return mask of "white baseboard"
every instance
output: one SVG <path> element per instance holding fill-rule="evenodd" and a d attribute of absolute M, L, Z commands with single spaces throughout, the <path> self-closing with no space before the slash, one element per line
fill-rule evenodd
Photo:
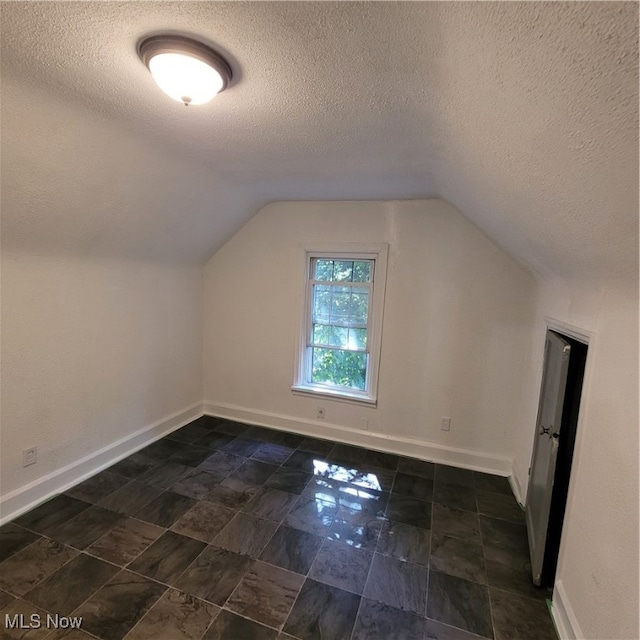
<path fill-rule="evenodd" d="M 5 495 L 0 498 L 0 526 L 50 498 L 85 480 L 115 463 L 203 415 L 202 404 L 198 403 L 183 410 L 166 417 L 131 434 L 83 458 L 33 481 L 27 485 Z"/>
<path fill-rule="evenodd" d="M 250 409 L 221 403 L 205 402 L 204 406 L 199 403 L 164 418 L 83 458 L 33 481 L 23 487 L 0 497 L 0 526 L 50 498 L 87 479 L 204 414 L 320 438 L 324 437 L 348 444 L 363 446 L 385 452 L 413 457 L 502 476 L 508 476 L 513 470 L 513 464 L 510 458 L 450 447 L 411 438 L 355 429 L 339 425 Z M 512 477 L 511 481 L 517 500 L 518 496 Z"/>
<path fill-rule="evenodd" d="M 552 616 L 556 629 L 561 640 L 581 640 L 585 637 L 581 630 L 576 617 L 571 606 L 561 580 L 557 580 L 554 586 L 551 609 Z"/>
<path fill-rule="evenodd" d="M 367 447 L 379 451 L 408 456 L 497 475 L 507 476 L 511 473 L 512 463 L 511 458 L 449 447 L 412 438 L 390 435 L 377 432 L 363 431 L 323 421 L 305 419 L 287 415 L 271 413 L 228 404 L 205 401 L 203 409 L 205 414 L 245 423 L 263 426 L 313 437 L 325 438 L 349 444 Z"/>

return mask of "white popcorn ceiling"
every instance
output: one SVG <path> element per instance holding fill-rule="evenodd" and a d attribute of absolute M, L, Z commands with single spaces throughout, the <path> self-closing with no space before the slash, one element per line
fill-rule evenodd
<path fill-rule="evenodd" d="M 583 278 L 636 278 L 638 241 L 638 8 L 636 2 L 460 2 L 228 2 L 1 2 L 2 23 L 3 131 L 4 243 L 8 248 L 90 252 L 203 262 L 265 203 L 273 200 L 445 198 L 516 259 L 538 274 Z M 235 76 L 231 86 L 207 106 L 186 108 L 162 94 L 135 53 L 139 38 L 162 31 L 190 34 L 214 45 L 231 63 Z M 98 161 L 92 156 L 118 135 L 129 143 Z M 64 121 L 67 139 L 51 145 L 51 117 Z M 77 177 L 83 166 L 91 166 L 98 197 Z M 100 182 L 110 171 L 126 186 Z"/>

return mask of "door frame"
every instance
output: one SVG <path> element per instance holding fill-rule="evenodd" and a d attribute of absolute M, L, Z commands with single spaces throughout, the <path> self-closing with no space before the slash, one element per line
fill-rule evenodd
<path fill-rule="evenodd" d="M 551 317 L 545 316 L 544 319 L 546 325 L 544 335 L 546 336 L 546 330 L 552 330 L 581 342 L 592 348 L 595 337 L 595 332 L 588 330 L 579 327 Z M 587 378 L 587 369 L 585 366 L 585 381 Z"/>
<path fill-rule="evenodd" d="M 562 473 L 565 479 L 563 485 L 568 487 L 570 476 L 570 464 L 558 464 L 560 448 L 565 450 L 568 442 L 572 454 L 575 432 L 567 422 L 567 411 L 570 406 L 569 397 L 575 397 L 575 392 L 569 388 L 569 374 L 574 358 L 574 345 L 581 345 L 571 338 L 548 329 L 545 338 L 545 348 L 542 379 L 539 397 L 533 447 L 528 475 L 527 505 L 525 515 L 529 553 L 533 582 L 537 587 L 547 587 L 549 577 L 545 566 L 549 557 L 557 557 L 564 510 L 561 506 L 552 511 L 552 504 L 560 499 L 566 504 L 567 493 L 556 482 Z M 555 544 L 551 544 L 549 532 L 553 527 L 555 531 Z M 588 348 L 582 344 L 582 350 Z"/>
<path fill-rule="evenodd" d="M 551 316 L 544 316 L 544 327 L 541 327 L 542 331 L 541 341 L 544 349 L 545 349 L 547 331 L 551 330 L 580 342 L 588 347 L 584 370 L 582 391 L 573 452 L 573 462 L 565 506 L 565 518 L 562 528 L 558 553 L 558 562 L 554 581 L 552 601 L 556 599 L 556 585 L 558 581 L 557 573 L 560 568 L 564 550 L 564 530 L 567 524 L 567 518 L 570 514 L 574 499 L 574 480 L 579 463 L 584 429 L 583 424 L 587 416 L 587 409 L 583 400 L 588 396 L 591 383 L 591 365 L 595 353 L 594 349 L 597 342 L 597 335 L 595 331 L 578 326 Z M 537 388 L 541 390 L 544 362 L 540 366 Z M 532 443 L 531 456 L 533 453 L 533 441 Z"/>

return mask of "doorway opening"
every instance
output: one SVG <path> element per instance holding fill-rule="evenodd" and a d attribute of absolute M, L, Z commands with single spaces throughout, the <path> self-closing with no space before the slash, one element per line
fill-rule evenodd
<path fill-rule="evenodd" d="M 548 328 L 546 338 L 545 356 L 534 447 L 531 463 L 527 504 L 527 526 L 534 584 L 544 587 L 552 587 L 554 583 L 568 492 L 588 347 L 587 342 L 566 334 L 559 330 Z"/>

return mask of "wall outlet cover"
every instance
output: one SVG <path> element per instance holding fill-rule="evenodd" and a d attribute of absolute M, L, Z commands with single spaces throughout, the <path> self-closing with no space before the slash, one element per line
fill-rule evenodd
<path fill-rule="evenodd" d="M 34 464 L 37 462 L 37 447 L 31 447 L 23 450 L 23 468 Z"/>

